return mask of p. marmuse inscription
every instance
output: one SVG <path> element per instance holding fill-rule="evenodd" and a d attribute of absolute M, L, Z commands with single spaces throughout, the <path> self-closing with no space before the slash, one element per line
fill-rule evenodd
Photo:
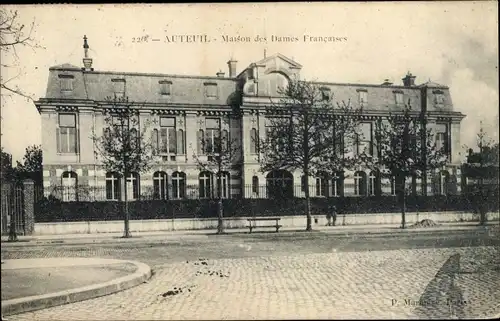
<path fill-rule="evenodd" d="M 468 301 L 462 300 L 455 300 L 447 299 L 443 301 L 435 300 L 416 300 L 408 298 L 403 298 L 405 299 L 391 299 L 391 305 L 394 306 L 414 306 L 412 307 L 421 306 L 435 306 L 442 305 L 453 306 L 466 305 Z"/>

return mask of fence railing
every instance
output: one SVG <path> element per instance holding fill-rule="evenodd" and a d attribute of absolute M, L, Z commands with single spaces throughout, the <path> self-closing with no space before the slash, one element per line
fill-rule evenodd
<path fill-rule="evenodd" d="M 128 186 L 127 197 L 128 201 L 153 200 L 207 199 L 217 199 L 219 191 L 218 186 L 180 185 L 170 185 L 158 186 Z M 80 201 L 90 202 L 99 201 L 119 201 L 124 199 L 124 192 L 121 187 L 113 186 L 63 186 L 35 187 L 35 201 L 44 197 L 57 199 L 65 202 Z M 266 199 L 285 198 L 305 198 L 305 186 L 299 185 L 245 185 L 240 187 L 224 186 L 221 191 L 223 199 L 238 198 Z M 376 189 L 367 188 L 358 188 L 353 184 L 345 184 L 341 186 L 319 186 L 314 184 L 309 186 L 310 197 L 315 198 L 341 197 L 345 195 L 352 196 L 395 196 L 395 191 L 388 187 Z"/>

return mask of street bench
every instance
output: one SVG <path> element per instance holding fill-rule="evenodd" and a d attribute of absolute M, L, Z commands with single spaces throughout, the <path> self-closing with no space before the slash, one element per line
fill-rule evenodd
<path fill-rule="evenodd" d="M 257 218 L 249 218 L 248 220 L 249 224 L 248 227 L 250 231 L 251 234 L 252 230 L 253 229 L 263 227 L 274 227 L 276 228 L 276 232 L 278 232 L 280 227 L 282 227 L 283 226 L 278 223 L 282 219 L 279 217 L 261 217 Z M 271 225 L 257 225 L 256 222 L 259 221 L 266 221 L 264 222 L 271 221 L 275 221 L 275 224 Z"/>

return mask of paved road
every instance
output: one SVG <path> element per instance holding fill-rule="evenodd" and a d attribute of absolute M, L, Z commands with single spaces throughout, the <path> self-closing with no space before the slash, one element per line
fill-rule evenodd
<path fill-rule="evenodd" d="M 2 248 L 2 258 L 15 258 L 61 256 L 88 256 L 138 260 L 151 265 L 155 274 L 148 283 L 126 291 L 101 298 L 9 317 L 9 320 L 109 320 L 170 319 L 229 319 L 325 318 L 426 318 L 475 317 L 491 316 L 500 310 L 495 304 L 500 300 L 500 272 L 499 268 L 500 242 L 496 234 L 464 232 L 438 236 L 360 237 L 333 237 L 324 233 L 302 234 L 272 234 L 213 236 L 200 240 L 160 242 L 139 242 L 123 244 L 69 245 L 59 244 L 17 248 Z M 174 295 L 161 295 L 176 290 L 180 292 Z"/>

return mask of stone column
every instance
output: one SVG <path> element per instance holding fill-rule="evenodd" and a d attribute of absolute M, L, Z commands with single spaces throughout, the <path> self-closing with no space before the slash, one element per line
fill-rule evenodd
<path fill-rule="evenodd" d="M 32 235 L 34 231 L 35 218 L 34 217 L 34 203 L 35 199 L 34 194 L 35 193 L 34 186 L 34 180 L 28 179 L 23 181 L 24 193 L 24 235 Z"/>

